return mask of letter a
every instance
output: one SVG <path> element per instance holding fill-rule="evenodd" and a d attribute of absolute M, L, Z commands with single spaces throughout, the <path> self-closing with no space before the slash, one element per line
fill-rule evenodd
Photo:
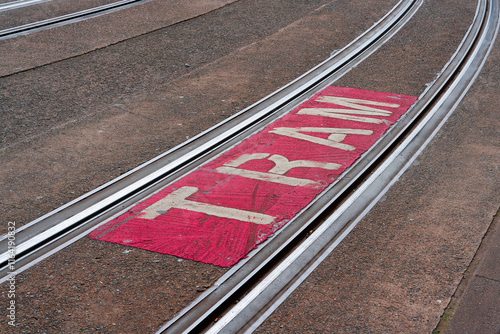
<path fill-rule="evenodd" d="M 373 105 L 394 108 L 401 107 L 397 104 L 385 103 L 373 101 L 332 96 L 321 96 L 315 101 L 334 104 L 346 107 L 351 109 L 327 108 L 302 108 L 297 114 L 311 115 L 328 117 L 353 121 L 378 124 L 383 122 L 383 120 L 375 118 L 354 116 L 353 115 L 384 116 L 389 116 L 393 113 L 387 110 L 365 106 L 368 105 Z"/>
<path fill-rule="evenodd" d="M 356 129 L 328 128 L 305 127 L 297 128 L 292 128 L 280 127 L 272 130 L 269 132 L 276 134 L 290 137 L 311 142 L 318 144 L 336 148 L 343 150 L 350 151 L 355 150 L 354 146 L 343 143 L 341 143 L 345 138 L 347 134 L 370 135 L 374 132 L 370 130 Z M 328 139 L 321 138 L 301 133 L 302 132 L 325 133 L 330 133 Z"/>

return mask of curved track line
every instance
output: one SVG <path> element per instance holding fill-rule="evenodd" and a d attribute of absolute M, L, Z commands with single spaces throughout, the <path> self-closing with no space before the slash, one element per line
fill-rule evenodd
<path fill-rule="evenodd" d="M 17 1 L 13 1 L 2 4 L 0 4 L 0 12 L 5 11 L 16 9 L 33 5 L 40 3 L 51 1 L 52 0 L 19 0 Z"/>
<path fill-rule="evenodd" d="M 485 27 L 474 40 L 476 44 L 473 49 L 468 51 L 468 57 L 463 67 L 446 90 L 418 126 L 375 172 L 362 184 L 360 188 L 301 245 L 253 290 L 211 328 L 206 333 L 231 333 L 244 327 L 249 320 L 280 292 L 283 287 L 292 281 L 293 285 L 280 295 L 279 299 L 273 303 L 271 307 L 250 326 L 245 333 L 249 333 L 256 329 L 335 248 L 382 197 L 388 190 L 411 165 L 437 133 L 461 101 L 479 73 L 489 53 L 499 29 L 498 12 L 498 1 L 494 0 L 487 3 L 479 0 L 476 21 L 476 25 Z M 467 35 L 460 48 L 469 48 L 473 43 L 466 43 Z M 462 51 L 458 49 L 455 56 L 459 58 Z M 304 273 L 298 274 L 304 267 L 308 268 Z M 301 263 L 314 261 L 307 266 Z M 296 279 L 289 278 L 299 274 Z"/>
<path fill-rule="evenodd" d="M 73 22 L 96 15 L 104 14 L 117 9 L 145 1 L 143 0 L 122 0 L 109 4 L 100 6 L 77 12 L 64 15 L 57 17 L 39 21 L 11 28 L 0 30 L 0 39 L 18 36 L 18 35 L 28 33 L 35 30 L 51 28 L 52 27 Z M 14 8 L 3 9 L 3 10 L 14 9 Z M 2 7 L 0 7 L 0 11 L 2 11 Z M 34 4 L 33 2 L 28 5 Z"/>

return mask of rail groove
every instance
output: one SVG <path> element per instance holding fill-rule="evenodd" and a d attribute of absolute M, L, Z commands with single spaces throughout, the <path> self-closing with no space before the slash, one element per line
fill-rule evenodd
<path fill-rule="evenodd" d="M 100 14 L 102 14 L 144 1 L 145 0 L 122 0 L 116 2 L 68 14 L 27 24 L 6 29 L 0 30 L 0 39 L 18 36 L 19 35 L 28 33 L 35 30 L 57 26 L 63 24 L 72 22 Z M 20 6 L 24 3 L 20 2 L 15 8 L 16 3 L 10 3 L 0 6 L 0 11 L 22 7 Z M 37 2 L 27 2 L 25 5 L 35 4 Z M 10 8 L 6 5 L 12 6 Z"/>

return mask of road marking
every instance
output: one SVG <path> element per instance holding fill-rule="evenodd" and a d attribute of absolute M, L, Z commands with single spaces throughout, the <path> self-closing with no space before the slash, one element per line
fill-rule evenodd
<path fill-rule="evenodd" d="M 373 101 L 331 96 L 322 96 L 315 101 L 320 102 L 330 103 L 349 108 L 350 109 L 328 108 L 305 108 L 299 111 L 298 114 L 323 116 L 359 122 L 379 124 L 383 122 L 383 120 L 377 118 L 353 116 L 354 115 L 383 116 L 390 116 L 392 111 L 366 106 L 367 105 L 374 105 L 395 108 L 401 107 L 399 104 L 389 103 L 384 103 Z"/>
<path fill-rule="evenodd" d="M 326 189 L 331 183 L 380 138 L 390 128 L 417 98 L 409 96 L 330 86 L 257 133 L 166 187 L 156 194 L 131 208 L 124 214 L 112 220 L 91 233 L 90 238 L 118 243 L 227 267 L 234 264 L 258 244 L 284 225 Z"/>
<path fill-rule="evenodd" d="M 354 129 L 323 128 L 312 127 L 290 128 L 286 128 L 275 128 L 269 132 L 279 135 L 286 136 L 314 143 L 344 150 L 352 151 L 356 148 L 353 146 L 341 142 L 346 138 L 346 134 L 370 135 L 374 132 L 370 130 Z M 303 132 L 322 133 L 326 133 L 330 134 L 327 139 L 313 136 L 302 133 Z"/>
<path fill-rule="evenodd" d="M 341 165 L 333 163 L 326 163 L 302 160 L 290 161 L 287 158 L 280 155 L 273 155 L 268 159 L 274 162 L 275 166 L 267 172 L 261 172 L 236 168 L 237 167 L 246 162 L 253 160 L 266 158 L 270 154 L 266 153 L 257 153 L 253 154 L 246 154 L 230 162 L 226 163 L 221 167 L 219 167 L 215 170 L 220 173 L 232 175 L 237 175 L 248 178 L 294 186 L 305 186 L 318 184 L 315 180 L 304 179 L 284 176 L 282 175 L 294 168 L 303 168 L 312 167 L 333 170 L 340 168 Z"/>
<path fill-rule="evenodd" d="M 238 220 L 258 224 L 270 224 L 274 221 L 275 217 L 267 215 L 231 208 L 213 205 L 187 200 L 186 198 L 196 193 L 199 189 L 195 187 L 182 187 L 145 209 L 140 216 L 140 218 L 147 219 L 155 219 L 159 214 L 164 214 L 169 210 L 173 208 L 197 212 L 219 217 Z"/>

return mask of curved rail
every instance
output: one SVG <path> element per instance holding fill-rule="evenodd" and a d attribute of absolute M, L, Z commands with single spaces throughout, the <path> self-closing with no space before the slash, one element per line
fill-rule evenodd
<path fill-rule="evenodd" d="M 11 28 L 0 30 L 0 39 L 5 38 L 19 36 L 17 35 L 28 33 L 32 31 L 44 28 L 49 28 L 63 24 L 74 22 L 74 21 L 105 13 L 130 5 L 145 1 L 143 0 L 122 0 L 116 2 L 100 6 L 77 12 L 64 15 L 57 17 L 39 21 Z M 29 1 L 24 6 L 20 6 L 25 2 L 21 2 L 15 7 L 7 7 L 7 5 L 14 6 L 17 4 L 13 3 L 7 3 L 4 10 L 0 6 L 0 11 L 22 7 L 35 4 L 42 1 Z"/>
<path fill-rule="evenodd" d="M 18 1 L 13 1 L 1 4 L 0 5 L 0 12 L 5 11 L 16 9 L 33 5 L 44 2 L 52 1 L 50 0 L 16 0 Z"/>
<path fill-rule="evenodd" d="M 235 299 L 247 294 L 233 309 L 210 329 L 209 333 L 230 332 L 258 325 L 265 315 L 260 316 L 250 309 L 265 310 L 265 305 L 278 305 L 290 290 L 283 289 L 286 284 L 298 284 L 309 271 L 336 246 L 386 190 L 426 145 L 461 99 L 479 71 L 498 30 L 498 0 L 480 0 L 474 22 L 459 49 L 433 84 L 421 96 L 418 103 L 408 112 L 408 116 L 381 139 L 377 148 L 372 149 L 337 182 L 328 191 L 328 196 L 313 203 L 303 212 L 301 224 L 290 224 L 257 252 L 233 268 L 178 316 L 161 328 L 160 332 L 198 332 L 209 325 Z M 104 220 L 117 215 L 134 202 L 168 183 L 197 163 L 203 162 L 221 150 L 240 140 L 255 128 L 278 117 L 287 108 L 336 80 L 372 53 L 410 19 L 423 1 L 402 1 L 377 24 L 340 52 L 290 84 L 221 124 L 101 187 L 19 229 L 18 261 L 23 265 L 19 272 L 84 236 Z M 317 230 L 295 251 L 290 251 L 294 240 L 300 239 L 312 228 Z M 342 201 L 346 200 L 321 226 L 318 220 Z M 0 261 L 6 265 L 9 253 L 0 254 Z M 259 279 L 263 279 L 254 291 L 248 288 Z M 7 268 L 3 267 L 1 282 L 7 279 Z M 0 238 L 0 245 L 7 243 L 7 235 Z M 402 144 L 397 144 L 403 136 L 408 136 Z M 378 177 L 368 175 L 374 171 Z M 294 277 L 295 283 L 291 282 L 289 277 Z M 300 263 L 309 263 L 304 267 Z"/>

